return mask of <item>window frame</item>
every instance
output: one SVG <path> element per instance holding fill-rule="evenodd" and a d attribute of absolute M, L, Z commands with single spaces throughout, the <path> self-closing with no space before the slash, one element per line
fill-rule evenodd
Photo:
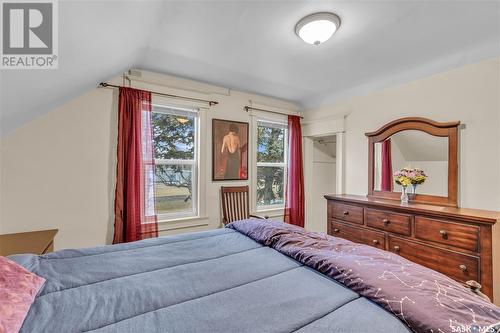
<path fill-rule="evenodd" d="M 254 158 L 256 163 L 255 176 L 254 185 L 255 183 L 255 207 L 257 212 L 261 212 L 268 211 L 285 208 L 286 185 L 288 168 L 288 124 L 284 122 L 262 118 L 258 118 L 256 123 L 255 152 Z M 259 205 L 257 197 L 258 183 L 258 167 L 283 167 L 283 184 L 284 188 L 283 197 L 283 204 L 263 205 Z M 275 125 L 275 127 L 282 128 L 284 131 L 284 153 L 283 162 L 258 162 L 257 158 L 258 156 L 258 127 L 261 126 L 266 127 L 270 127 L 261 124 L 268 124 Z"/>
<path fill-rule="evenodd" d="M 172 109 L 182 111 L 186 111 L 195 114 L 194 119 L 194 139 L 193 137 L 194 146 L 193 159 L 160 159 L 154 158 L 155 169 L 157 165 L 190 165 L 192 169 L 192 178 L 191 182 L 192 186 L 191 192 L 192 210 L 183 212 L 159 213 L 161 214 L 156 213 L 156 205 L 155 208 L 155 212 L 158 222 L 165 222 L 182 219 L 199 217 L 200 211 L 199 203 L 200 183 L 200 177 L 199 173 L 200 167 L 200 139 L 200 127 L 201 117 L 199 108 L 193 107 L 189 107 L 177 106 L 173 104 L 161 103 L 153 103 L 152 113 L 159 113 L 174 116 L 176 115 L 170 112 L 164 111 L 162 113 L 161 109 Z M 156 106 L 158 109 L 154 110 Z"/>

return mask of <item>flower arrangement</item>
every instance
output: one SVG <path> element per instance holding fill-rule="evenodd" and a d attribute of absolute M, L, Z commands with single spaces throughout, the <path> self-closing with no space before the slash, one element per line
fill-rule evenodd
<path fill-rule="evenodd" d="M 419 185 L 424 183 L 427 178 L 427 176 L 424 171 L 418 168 L 414 168 L 412 169 L 408 168 L 404 168 L 394 173 L 394 179 L 395 183 L 404 187 L 411 185 Z"/>
<path fill-rule="evenodd" d="M 404 168 L 398 171 L 393 174 L 395 183 L 402 186 L 401 202 L 405 204 L 408 203 L 408 196 L 406 192 L 407 186 L 412 185 L 413 189 L 413 195 L 417 194 L 416 193 L 416 189 L 417 185 L 423 184 L 427 178 L 427 176 L 424 171 L 418 168 L 414 168 L 412 169 L 408 168 Z"/>

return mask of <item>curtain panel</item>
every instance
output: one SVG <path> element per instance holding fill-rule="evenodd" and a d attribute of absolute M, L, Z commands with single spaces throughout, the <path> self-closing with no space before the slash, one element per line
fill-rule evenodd
<path fill-rule="evenodd" d="M 303 166 L 302 149 L 302 134 L 301 130 L 300 117 L 289 115 L 288 118 L 288 163 L 287 178 L 285 190 L 285 207 L 284 218 L 285 222 L 299 226 L 304 227 L 305 206 Z"/>
<path fill-rule="evenodd" d="M 118 115 L 117 169 L 116 175 L 114 236 L 113 244 L 134 241 L 158 236 L 158 229 L 154 206 L 155 199 L 154 182 L 155 177 L 151 119 L 151 93 L 144 91 L 125 87 L 121 87 L 119 92 Z"/>
<path fill-rule="evenodd" d="M 381 191 L 393 191 L 393 172 L 392 167 L 391 144 L 391 139 L 389 138 L 381 143 Z"/>

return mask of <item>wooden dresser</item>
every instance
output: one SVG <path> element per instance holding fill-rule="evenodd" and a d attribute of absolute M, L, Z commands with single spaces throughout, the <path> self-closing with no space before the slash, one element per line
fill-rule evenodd
<path fill-rule="evenodd" d="M 469 280 L 479 281 L 482 286 L 481 290 L 498 304 L 500 300 L 500 232 L 500 213 L 490 211 L 420 204 L 401 205 L 399 201 L 350 195 L 326 195 L 328 214 L 328 234 L 394 252 L 410 260 L 440 272 L 462 283 Z"/>

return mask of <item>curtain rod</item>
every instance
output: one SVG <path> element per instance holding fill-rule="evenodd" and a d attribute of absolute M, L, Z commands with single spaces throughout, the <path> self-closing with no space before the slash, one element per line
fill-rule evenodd
<path fill-rule="evenodd" d="M 219 104 L 219 102 L 210 100 L 207 100 L 189 97 L 177 95 L 163 93 L 151 91 L 148 91 L 153 94 L 163 96 L 180 99 L 208 103 L 210 107 L 211 106 Z M 122 86 L 110 84 L 105 82 L 102 82 L 97 86 L 106 88 L 108 87 L 117 88 L 125 87 L 126 86 Z"/>
<path fill-rule="evenodd" d="M 289 115 L 289 114 L 281 112 L 269 110 L 257 108 L 249 106 L 245 106 L 244 109 L 247 113 L 248 112 L 251 110 L 262 111 L 276 114 L 285 115 Z M 299 115 L 300 119 L 304 119 L 302 118 L 304 117 L 300 116 Z"/>

